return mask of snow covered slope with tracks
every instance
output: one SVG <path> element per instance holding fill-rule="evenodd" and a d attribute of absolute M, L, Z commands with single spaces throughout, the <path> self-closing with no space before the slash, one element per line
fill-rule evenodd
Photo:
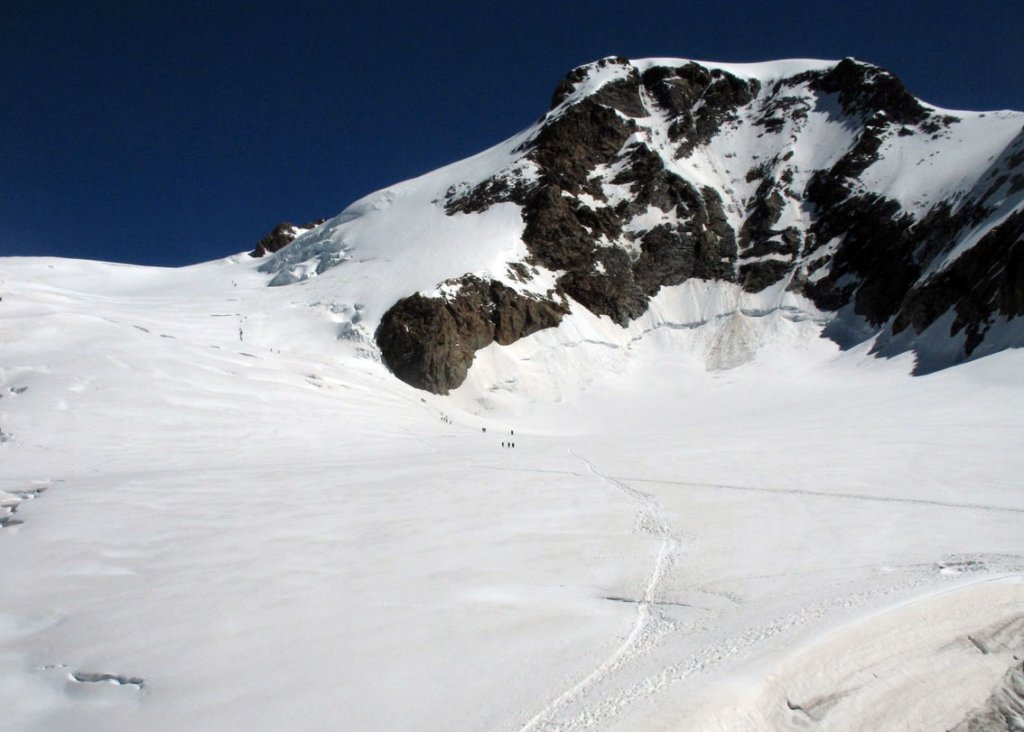
<path fill-rule="evenodd" d="M 911 357 L 877 360 L 861 350 L 841 353 L 812 322 L 762 314 L 776 334 L 749 362 L 726 371 L 706 370 L 704 329 L 665 322 L 625 340 L 618 326 L 585 314 L 511 345 L 485 348 L 465 385 L 448 397 L 425 394 L 395 380 L 351 329 L 350 312 L 323 288 L 329 277 L 272 289 L 248 258 L 240 257 L 173 271 L 65 260 L 2 259 L 0 443 L 0 577 L 0 730 L 478 729 L 710 729 L 729 708 L 741 710 L 726 729 L 762 729 L 766 717 L 794 727 L 855 728 L 872 699 L 885 699 L 894 720 L 918 713 L 875 683 L 859 703 L 841 664 L 812 684 L 799 670 L 847 656 L 875 626 L 816 641 L 823 633 L 877 616 L 891 634 L 921 626 L 919 613 L 889 615 L 888 608 L 928 596 L 926 617 L 957 616 L 928 638 L 938 656 L 915 644 L 905 668 L 888 656 L 889 677 L 934 691 L 941 669 L 971 669 L 969 682 L 943 692 L 929 716 L 951 727 L 988 703 L 1008 672 L 1020 633 L 991 630 L 1019 625 L 1024 567 L 1021 351 L 1009 351 L 925 377 L 910 377 Z M 652 319 L 700 299 L 712 319 L 711 292 L 682 289 L 652 307 Z M 866 652 L 849 655 L 852 672 L 867 678 L 880 660 Z M 813 704 L 838 693 L 846 702 Z"/>

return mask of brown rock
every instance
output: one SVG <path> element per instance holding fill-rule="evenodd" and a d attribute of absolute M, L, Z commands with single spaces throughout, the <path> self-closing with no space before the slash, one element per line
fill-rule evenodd
<path fill-rule="evenodd" d="M 327 219 L 318 219 L 301 226 L 294 225 L 289 222 L 281 222 L 268 234 L 259 241 L 250 256 L 258 258 L 278 251 L 289 244 L 300 235 L 324 223 Z"/>
<path fill-rule="evenodd" d="M 464 381 L 476 351 L 495 341 L 504 346 L 538 330 L 557 325 L 568 309 L 564 302 L 521 293 L 496 281 L 484 281 L 469 274 L 442 284 L 448 289 L 457 288 L 453 294 L 429 298 L 417 293 L 400 300 L 385 313 L 375 335 L 384 362 L 397 377 L 412 386 L 445 395 Z"/>

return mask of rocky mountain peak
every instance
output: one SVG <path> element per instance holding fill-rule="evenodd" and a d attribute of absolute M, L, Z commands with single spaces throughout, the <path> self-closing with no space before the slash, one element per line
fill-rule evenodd
<path fill-rule="evenodd" d="M 868 118 L 881 114 L 900 124 L 920 124 L 929 114 L 927 109 L 910 93 L 896 76 L 882 68 L 850 58 L 845 58 L 826 72 L 811 75 L 811 87 L 823 93 L 836 94 L 845 114 L 852 116 L 859 114 Z"/>
<path fill-rule="evenodd" d="M 415 386 L 442 393 L 461 384 L 475 349 L 557 325 L 575 303 L 624 327 L 645 313 L 658 292 L 693 279 L 731 283 L 739 292 L 797 293 L 812 308 L 833 314 L 825 332 L 845 346 L 873 337 L 880 352 L 902 347 L 926 348 L 920 336 L 950 314 L 941 358 L 920 361 L 943 366 L 985 351 L 986 332 L 1024 309 L 1016 256 L 1024 230 L 1024 115 L 1017 113 L 952 113 L 918 101 L 891 72 L 854 59 L 720 65 L 673 59 L 639 60 L 611 57 L 573 69 L 556 85 L 547 113 L 502 154 L 502 165 L 481 175 L 477 167 L 431 198 L 450 217 L 475 217 L 510 203 L 521 213 L 523 250 L 505 264 L 514 277 L 452 270 L 444 297 L 408 295 L 383 315 L 375 334 L 383 359 L 397 375 Z M 494 326 L 529 310 L 529 325 L 503 330 L 499 339 Z M 343 259 L 333 255 L 317 272 Z M 295 281 L 286 271 L 274 281 Z"/>

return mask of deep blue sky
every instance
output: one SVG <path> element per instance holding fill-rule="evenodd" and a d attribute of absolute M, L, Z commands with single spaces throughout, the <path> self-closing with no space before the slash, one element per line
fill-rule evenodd
<path fill-rule="evenodd" d="M 975 109 L 1024 108 L 1024 0 L 833 2 L 521 2 L 429 3 L 264 2 L 3 0 L 0 14 L 0 255 L 51 255 L 166 265 L 188 264 L 245 250 L 280 220 L 299 222 L 333 215 L 364 194 L 479 151 L 522 129 L 546 110 L 554 86 L 571 67 L 608 55 L 671 56 L 720 61 L 752 61 L 788 57 L 837 58 L 850 55 L 888 67 L 919 97 L 944 107 Z"/>

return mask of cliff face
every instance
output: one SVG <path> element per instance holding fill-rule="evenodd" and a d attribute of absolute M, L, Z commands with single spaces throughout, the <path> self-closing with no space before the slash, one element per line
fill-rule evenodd
<path fill-rule="evenodd" d="M 644 313 L 658 291 L 694 279 L 732 283 L 740 291 L 759 292 L 771 287 L 800 295 L 833 318 L 826 332 L 844 345 L 882 335 L 877 344 L 909 343 L 950 314 L 944 365 L 968 358 L 984 343 L 991 328 L 1024 314 L 1024 115 L 1012 112 L 980 113 L 941 111 L 915 99 L 890 72 L 849 58 L 836 63 L 801 61 L 715 67 L 687 61 L 609 58 L 575 69 L 556 86 L 550 112 L 505 149 L 493 169 L 454 165 L 430 201 L 452 219 L 481 216 L 505 204 L 515 206 L 521 220 L 519 252 L 506 258 L 501 275 L 453 267 L 431 292 L 407 293 L 382 314 L 374 335 L 383 359 L 396 375 L 414 386 L 444 393 L 462 383 L 475 350 L 494 341 L 504 344 L 560 322 L 575 303 L 624 327 Z"/>

